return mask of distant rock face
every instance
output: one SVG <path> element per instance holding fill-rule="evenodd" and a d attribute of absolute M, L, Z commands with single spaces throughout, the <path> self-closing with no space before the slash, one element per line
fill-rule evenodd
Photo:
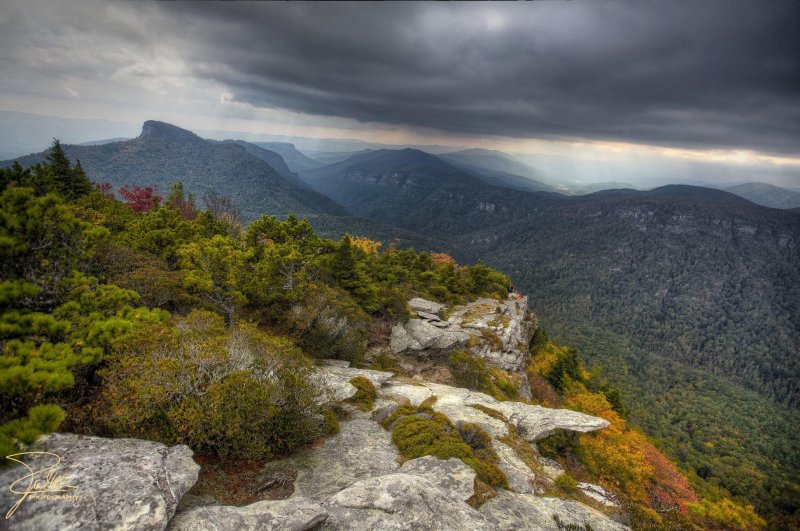
<path fill-rule="evenodd" d="M 54 473 L 63 476 L 64 484 L 76 487 L 68 491 L 76 499 L 26 499 L 9 519 L 1 521 L 15 531 L 38 531 L 72 529 L 118 529 L 161 530 L 165 529 L 181 498 L 196 482 L 200 466 L 192 460 L 192 452 L 186 445 L 166 446 L 160 443 L 134 439 L 109 439 L 68 434 L 53 434 L 40 441 L 35 451 L 54 453 L 62 459 Z M 9 491 L 9 485 L 29 472 L 21 465 L 3 469 L 0 475 L 0 505 L 4 513 L 20 498 Z M 54 464 L 54 458 L 46 455 L 36 459 L 32 460 L 25 459 L 35 471 Z M 29 483 L 24 482 L 16 487 L 25 489 Z"/>
<path fill-rule="evenodd" d="M 428 357 L 446 353 L 455 349 L 467 350 L 472 354 L 483 359 L 490 365 L 511 372 L 516 372 L 525 368 L 529 357 L 527 348 L 538 322 L 533 314 L 528 311 L 526 296 L 519 299 L 510 298 L 502 301 L 482 297 L 468 304 L 449 308 L 439 303 L 419 298 L 411 299 L 408 304 L 417 316 L 393 327 L 390 343 L 393 352 Z"/>

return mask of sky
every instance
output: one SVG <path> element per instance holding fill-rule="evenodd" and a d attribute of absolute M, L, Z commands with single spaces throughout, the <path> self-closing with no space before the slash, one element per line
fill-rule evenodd
<path fill-rule="evenodd" d="M 369 142 L 500 149 L 559 171 L 570 168 L 570 177 L 587 181 L 611 178 L 634 180 L 643 173 L 715 181 L 761 180 L 800 188 L 800 3 L 796 0 L 745 1 L 676 1 L 485 3 L 189 3 L 5 0 L 0 9 L 0 110 L 128 124 L 158 119 L 195 130 L 360 140 Z"/>

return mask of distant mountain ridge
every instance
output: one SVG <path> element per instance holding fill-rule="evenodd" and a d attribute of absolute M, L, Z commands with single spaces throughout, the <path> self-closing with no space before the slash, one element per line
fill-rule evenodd
<path fill-rule="evenodd" d="M 327 197 L 290 181 L 283 177 L 263 159 L 253 155 L 240 145 L 205 140 L 190 131 L 163 122 L 148 121 L 143 124 L 141 136 L 130 140 L 94 146 L 64 145 L 65 152 L 72 160 L 79 159 L 88 175 L 97 182 L 107 182 L 116 187 L 124 185 L 155 186 L 164 194 L 172 182 L 181 182 L 198 197 L 211 190 L 231 197 L 239 204 L 246 217 L 252 219 L 266 213 L 283 216 L 289 213 L 347 215 L 347 211 Z M 29 166 L 42 160 L 46 152 L 16 158 L 24 166 Z M 10 165 L 12 161 L 4 161 L 2 165 Z"/>
<path fill-rule="evenodd" d="M 790 190 L 769 184 L 765 183 L 746 183 L 725 188 L 728 191 L 745 198 L 757 204 L 773 208 L 788 209 L 800 207 L 800 192 Z"/>
<path fill-rule="evenodd" d="M 309 157 L 295 148 L 297 147 L 290 143 L 276 142 L 252 142 L 251 144 L 266 150 L 272 151 L 279 154 L 284 160 L 291 171 L 297 173 L 323 166 L 324 164 Z"/>

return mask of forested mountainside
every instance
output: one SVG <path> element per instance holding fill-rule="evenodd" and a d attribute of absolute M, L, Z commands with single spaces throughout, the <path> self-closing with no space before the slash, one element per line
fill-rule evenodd
<path fill-rule="evenodd" d="M 726 191 L 690 186 L 668 186 L 650 191 L 612 190 L 571 198 L 555 194 L 522 192 L 486 185 L 414 153 L 395 166 L 390 162 L 403 152 L 361 156 L 301 175 L 308 183 L 364 216 L 450 241 L 460 257 L 482 260 L 509 273 L 521 288 L 533 294 L 532 303 L 546 325 L 563 331 L 562 337 L 579 345 L 592 362 L 604 362 L 604 369 L 629 385 L 631 393 L 659 403 L 659 407 L 643 411 L 640 423 L 663 436 L 664 444 L 710 482 L 726 484 L 736 495 L 759 498 L 762 511 L 793 511 L 797 506 L 798 446 L 789 426 L 796 426 L 800 371 L 796 354 L 800 343 L 800 268 L 800 215 L 760 207 Z M 598 332 L 611 333 L 627 348 L 619 352 L 599 352 L 593 341 Z M 668 378 L 652 388 L 648 378 L 677 362 L 674 372 L 691 381 L 688 387 Z M 754 418 L 764 419 L 777 430 L 768 436 Z M 721 407 L 701 411 L 696 405 L 709 399 Z M 671 421 L 689 423 L 685 429 L 670 430 Z M 631 359 L 648 359 L 653 367 L 631 364 Z M 731 439 L 743 441 L 736 450 L 724 442 Z M 738 402 L 748 395 L 754 399 L 743 405 Z M 772 493 L 783 492 L 783 502 Z M 753 473 L 741 475 L 742 466 Z M 744 389 L 755 390 L 764 400 Z M 690 425 L 705 426 L 696 432 Z"/>
<path fill-rule="evenodd" d="M 230 201 L 199 210 L 178 182 L 164 201 L 116 200 L 107 187 L 94 188 L 81 166 L 72 164 L 57 141 L 42 165 L 0 170 L 0 250 L 2 274 L 0 308 L 0 450 L 6 455 L 32 446 L 42 433 L 58 430 L 92 434 L 91 438 L 65 434 L 47 439 L 43 447 L 104 466 L 85 467 L 94 494 L 108 469 L 135 479 L 133 489 L 158 498 L 167 483 L 172 501 L 147 516 L 164 528 L 198 475 L 186 444 L 206 467 L 195 497 L 258 501 L 281 493 L 268 486 L 255 491 L 240 483 L 215 479 L 213 465 L 245 480 L 253 469 L 274 475 L 267 463 L 306 448 L 313 456 L 298 469 L 291 459 L 275 461 L 282 474 L 302 474 L 301 495 L 283 503 L 238 508 L 224 501 L 224 530 L 263 510 L 265 519 L 303 502 L 311 520 L 348 530 L 360 516 L 373 518 L 370 502 L 356 505 L 347 496 L 364 491 L 403 507 L 429 507 L 420 515 L 434 529 L 438 522 L 461 522 L 456 527 L 499 529 L 530 524 L 521 514 L 537 515 L 537 526 L 651 529 L 762 528 L 766 521 L 713 485 L 698 489 L 648 439 L 627 425 L 618 392 L 597 373 L 586 371 L 575 350 L 553 344 L 517 292 L 509 294 L 509 277 L 482 264 L 460 265 L 448 254 L 398 249 L 364 238 L 346 236 L 337 241 L 318 237 L 307 220 L 263 216 L 243 228 Z M 57 504 L 23 507 L 16 520 L 33 526 L 48 511 L 48 526 L 108 517 L 90 510 L 64 511 Z M 131 522 L 139 522 L 146 499 L 118 498 L 114 488 L 95 493 Z M 174 524 L 208 520 L 210 513 L 184 505 Z M 393 510 L 385 510 L 376 523 L 396 521 Z M 178 445 L 167 448 L 140 439 Z M 157 480 L 165 474 L 177 483 Z"/>
<path fill-rule="evenodd" d="M 276 152 L 265 149 L 256 145 L 256 144 L 240 140 L 235 140 L 227 139 L 222 142 L 241 146 L 249 153 L 264 161 L 268 164 L 281 176 L 285 179 L 296 184 L 302 184 L 297 175 L 288 166 L 281 155 Z"/>
<path fill-rule="evenodd" d="M 161 193 L 166 193 L 171 183 L 180 182 L 199 199 L 207 192 L 213 190 L 234 200 L 239 206 L 247 219 L 253 219 L 264 213 L 284 216 L 290 213 L 345 215 L 345 211 L 328 198 L 291 182 L 283 177 L 265 161 L 237 145 L 204 140 L 190 132 L 162 122 L 148 121 L 144 125 L 141 135 L 135 139 L 96 146 L 64 146 L 65 151 L 72 160 L 80 160 L 82 166 L 95 182 L 109 183 L 116 188 L 122 186 L 158 187 Z M 25 168 L 44 159 L 45 152 L 16 159 Z M 9 166 L 12 161 L 7 161 L 2 165 Z"/>

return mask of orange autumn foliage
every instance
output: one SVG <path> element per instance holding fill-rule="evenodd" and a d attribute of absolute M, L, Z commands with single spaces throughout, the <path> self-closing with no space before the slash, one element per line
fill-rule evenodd
<path fill-rule="evenodd" d="M 595 432 L 579 435 L 574 442 L 573 451 L 591 480 L 598 482 L 628 502 L 635 528 L 692 528 L 699 525 L 702 529 L 761 529 L 766 524 L 755 512 L 752 506 L 740 505 L 726 498 L 716 501 L 700 498 L 690 485 L 687 478 L 643 433 L 628 427 L 625 420 L 614 407 L 604 392 L 592 390 L 592 377 L 580 361 L 574 361 L 574 351 L 548 342 L 538 346 L 527 367 L 527 371 L 532 393 L 535 399 L 548 405 L 559 403 L 568 408 L 606 419 L 611 424 L 606 428 Z M 559 384 L 559 393 L 551 383 L 555 381 Z"/>
<path fill-rule="evenodd" d="M 688 505 L 698 501 L 698 497 L 689 485 L 688 480 L 643 434 L 628 428 L 624 419 L 616 412 L 603 394 L 589 392 L 582 383 L 571 382 L 566 389 L 566 403 L 568 407 L 608 420 L 611 424 L 608 428 L 579 439 L 578 452 L 584 463 L 590 471 L 611 484 L 615 484 L 631 499 L 645 504 L 660 513 L 676 510 L 685 514 Z"/>
<path fill-rule="evenodd" d="M 439 264 L 443 264 L 458 265 L 454 258 L 452 258 L 449 254 L 445 253 L 431 253 L 431 257 L 434 263 Z"/>

